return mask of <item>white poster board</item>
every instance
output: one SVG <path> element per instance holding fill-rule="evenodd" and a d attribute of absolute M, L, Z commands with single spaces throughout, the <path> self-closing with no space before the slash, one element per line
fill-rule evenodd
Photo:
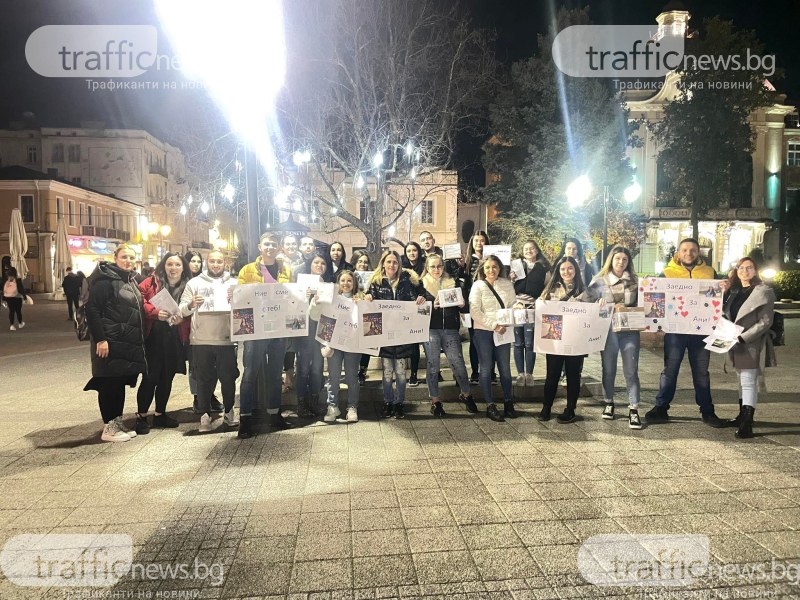
<path fill-rule="evenodd" d="M 320 314 L 316 334 L 316 338 L 320 343 L 328 345 L 335 349 L 347 352 L 359 351 L 359 319 L 358 308 L 355 302 L 347 298 L 337 296 L 332 303 L 319 303 Z"/>
<path fill-rule="evenodd" d="M 537 300 L 535 312 L 534 351 L 551 354 L 570 355 L 583 355 L 603 351 L 610 327 L 611 315 L 610 307 L 602 307 L 596 303 L 549 301 Z"/>
<path fill-rule="evenodd" d="M 443 259 L 446 260 L 454 259 L 458 259 L 462 258 L 461 247 L 459 243 L 455 243 L 451 244 L 446 244 L 442 246 Z"/>
<path fill-rule="evenodd" d="M 439 290 L 438 295 L 439 306 L 442 308 L 451 307 L 460 307 L 464 305 L 464 300 L 462 290 L 460 287 L 456 287 Z"/>
<path fill-rule="evenodd" d="M 198 287 L 198 294 L 205 298 L 203 304 L 198 307 L 198 312 L 205 313 L 225 313 L 231 311 L 231 305 L 228 300 L 228 290 L 239 283 L 235 280 L 231 279 L 221 285 L 217 285 L 211 284 Z"/>
<path fill-rule="evenodd" d="M 638 305 L 644 308 L 645 331 L 705 335 L 711 334 L 722 316 L 722 293 L 719 280 L 685 279 L 646 277 L 641 279 L 639 284 Z"/>
<path fill-rule="evenodd" d="M 296 284 L 285 284 L 269 283 L 267 284 L 248 284 L 235 286 L 231 306 L 231 340 L 234 341 L 305 336 L 308 331 L 308 303 L 306 299 L 306 288 Z"/>
<path fill-rule="evenodd" d="M 363 301 L 357 302 L 360 321 L 360 348 L 371 348 L 425 342 L 429 341 L 429 329 L 432 306 L 431 301 L 417 306 L 416 301 L 403 301 L 375 300 L 371 302 Z"/>
<path fill-rule="evenodd" d="M 511 262 L 512 245 L 484 245 L 482 253 L 483 258 L 493 255 L 499 259 L 504 266 L 509 266 Z"/>

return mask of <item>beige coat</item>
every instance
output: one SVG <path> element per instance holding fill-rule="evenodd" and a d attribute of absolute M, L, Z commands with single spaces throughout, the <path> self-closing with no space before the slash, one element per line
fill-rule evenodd
<path fill-rule="evenodd" d="M 729 352 L 729 357 L 734 367 L 738 369 L 762 369 L 766 366 L 776 366 L 775 356 L 770 329 L 773 320 L 775 296 L 773 291 L 768 285 L 758 284 L 739 310 L 735 323 L 743 327 L 744 331 L 740 335 L 746 344 L 737 344 Z"/>

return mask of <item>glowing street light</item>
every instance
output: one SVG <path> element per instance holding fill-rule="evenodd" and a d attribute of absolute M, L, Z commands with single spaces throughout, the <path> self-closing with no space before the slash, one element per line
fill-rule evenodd
<path fill-rule="evenodd" d="M 591 183 L 587 175 L 581 175 L 568 186 L 566 192 L 568 204 L 569 204 L 571 208 L 576 208 L 584 205 L 588 200 L 592 191 Z"/>
<path fill-rule="evenodd" d="M 360 175 L 359 174 L 355 182 L 356 188 L 361 189 L 363 188 L 365 183 L 364 178 Z"/>
<path fill-rule="evenodd" d="M 384 161 L 383 152 L 379 151 L 378 150 L 373 157 L 372 163 L 375 168 L 377 169 L 381 167 Z"/>
<path fill-rule="evenodd" d="M 414 147 L 412 143 L 410 141 L 406 143 L 405 150 L 405 155 L 408 160 L 412 157 L 414 151 Z"/>
<path fill-rule="evenodd" d="M 182 216 L 186 216 L 187 212 L 187 207 L 186 205 L 182 205 L 180 209 L 180 213 Z"/>
<path fill-rule="evenodd" d="M 222 195 L 230 202 L 232 202 L 235 196 L 236 190 L 232 184 L 229 181 L 224 187 L 222 191 Z"/>
<path fill-rule="evenodd" d="M 200 208 L 203 213 L 206 214 L 210 211 L 210 206 L 207 201 L 205 201 L 201 204 Z"/>

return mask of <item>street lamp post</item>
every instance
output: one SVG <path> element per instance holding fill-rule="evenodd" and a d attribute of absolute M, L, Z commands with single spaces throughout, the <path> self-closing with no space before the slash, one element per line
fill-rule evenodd
<path fill-rule="evenodd" d="M 591 182 L 587 175 L 581 175 L 570 184 L 566 191 L 568 203 L 573 209 L 589 205 L 596 198 L 591 198 L 592 190 Z M 601 252 L 601 267 L 605 261 L 608 243 L 608 208 L 610 199 L 609 186 L 604 184 L 602 193 L 603 209 L 603 242 Z M 642 188 L 635 180 L 623 191 L 623 198 L 627 204 L 631 204 L 637 200 L 641 194 Z"/>

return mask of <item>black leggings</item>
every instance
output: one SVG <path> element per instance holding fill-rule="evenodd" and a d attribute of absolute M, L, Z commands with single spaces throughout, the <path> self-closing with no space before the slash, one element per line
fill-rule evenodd
<path fill-rule="evenodd" d="M 547 371 L 544 389 L 544 405 L 552 406 L 555 398 L 562 371 L 566 372 L 567 384 L 567 407 L 574 410 L 579 396 L 581 376 L 584 360 L 584 356 L 573 356 L 546 354 Z"/>
<path fill-rule="evenodd" d="M 14 325 L 15 321 L 15 316 L 18 323 L 22 323 L 23 322 L 21 309 L 22 311 L 23 298 L 16 297 L 12 298 L 5 298 L 6 303 L 7 302 L 9 310 L 9 319 L 10 325 Z"/>
<path fill-rule="evenodd" d="M 360 366 L 361 370 L 366 371 L 369 365 L 371 355 L 367 354 L 362 354 L 361 357 L 360 362 Z"/>
<path fill-rule="evenodd" d="M 166 410 L 167 403 L 171 393 L 174 376 L 176 374 L 167 372 L 163 367 L 160 374 L 154 375 L 145 375 L 142 379 L 137 392 L 137 409 L 139 414 L 145 415 L 149 410 L 155 394 L 155 412 L 162 415 Z"/>
<path fill-rule="evenodd" d="M 98 400 L 101 415 L 104 423 L 107 423 L 123 414 L 125 399 L 125 389 L 126 383 L 131 379 L 130 375 L 125 377 L 110 377 L 94 378 L 97 382 Z"/>
<path fill-rule="evenodd" d="M 285 352 L 283 368 L 284 372 L 294 370 L 295 366 L 295 359 L 296 355 L 295 351 Z"/>
<path fill-rule="evenodd" d="M 416 377 L 418 371 L 420 359 L 420 344 L 413 344 L 412 353 L 410 359 L 411 376 Z"/>

